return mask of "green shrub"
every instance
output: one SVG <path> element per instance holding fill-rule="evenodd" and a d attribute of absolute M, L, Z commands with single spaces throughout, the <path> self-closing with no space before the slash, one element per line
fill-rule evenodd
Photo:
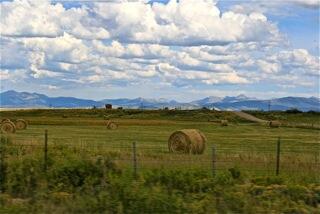
<path fill-rule="evenodd" d="M 159 184 L 165 186 L 169 191 L 174 190 L 178 190 L 185 193 L 194 192 L 206 192 L 213 188 L 213 181 L 207 176 L 207 172 L 199 170 L 189 171 L 170 170 L 168 171 L 154 170 L 150 172 L 145 175 L 145 181 L 147 185 L 151 186 L 155 184 Z"/>
<path fill-rule="evenodd" d="M 284 183 L 284 179 L 282 177 L 278 176 L 271 176 L 266 177 L 260 177 L 254 178 L 250 181 L 253 183 L 259 185 L 267 186 L 277 184 L 275 185 L 280 185 Z"/>
<path fill-rule="evenodd" d="M 263 194 L 265 190 L 266 190 L 264 186 L 257 186 L 256 185 L 252 186 L 249 190 L 249 193 L 253 196 L 258 196 Z"/>
<path fill-rule="evenodd" d="M 218 173 L 214 178 L 214 183 L 217 185 L 221 185 L 225 186 L 230 185 L 234 185 L 234 180 L 231 175 L 230 173 L 224 172 L 220 172 L 222 173 Z"/>
<path fill-rule="evenodd" d="M 107 182 L 107 178 L 109 174 L 121 174 L 121 171 L 112 160 L 107 157 L 98 156 L 96 160 L 80 159 L 75 157 L 64 160 L 58 163 L 55 163 L 49 171 L 48 176 L 49 188 L 56 191 L 63 191 L 70 192 L 83 188 L 94 188 L 103 184 Z"/>
<path fill-rule="evenodd" d="M 34 196 L 34 192 L 35 193 L 39 183 L 39 180 L 41 176 L 41 171 L 40 173 L 41 167 L 40 163 L 36 158 L 32 158 L 28 157 L 29 158 L 25 158 L 22 160 L 17 160 L 13 161 L 10 163 L 10 167 L 8 167 L 6 181 L 5 183 L 7 191 L 11 194 L 17 197 L 27 197 Z"/>
<path fill-rule="evenodd" d="M 100 168 L 99 168 L 94 164 L 90 161 L 77 159 L 79 160 L 69 160 L 64 162 L 59 166 L 55 166 L 55 168 L 50 170 L 49 178 L 50 182 L 50 188 L 55 190 L 62 191 L 69 191 L 71 192 L 87 183 L 91 183 L 93 185 L 97 185 L 102 176 L 102 172 Z"/>
<path fill-rule="evenodd" d="M 5 183 L 6 183 L 7 171 L 7 167 L 6 158 L 5 158 L 7 154 L 7 145 L 11 143 L 11 142 L 10 138 L 3 136 L 1 136 L 0 141 L 0 192 L 4 192 L 6 188 Z"/>
<path fill-rule="evenodd" d="M 241 175 L 240 169 L 237 167 L 232 167 L 234 168 L 229 168 L 228 171 L 230 172 L 233 179 L 239 179 Z"/>

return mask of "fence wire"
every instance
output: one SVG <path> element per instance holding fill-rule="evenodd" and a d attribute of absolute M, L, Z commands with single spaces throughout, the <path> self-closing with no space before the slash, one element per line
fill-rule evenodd
<path fill-rule="evenodd" d="M 260 144 L 231 143 L 215 145 L 211 145 L 212 149 L 208 148 L 205 153 L 201 155 L 181 154 L 170 153 L 166 145 L 160 145 L 135 142 L 120 143 L 97 140 L 93 138 L 74 138 L 56 137 L 52 138 L 44 136 L 33 136 L 29 138 L 18 138 L 7 140 L 12 142 L 5 143 L 5 151 L 1 149 L 1 160 L 19 159 L 23 160 L 23 157 L 33 155 L 43 159 L 45 165 L 44 169 L 47 170 L 47 163 L 49 159 L 53 159 L 63 161 L 71 153 L 73 157 L 81 159 L 95 160 L 102 157 L 114 161 L 121 168 L 130 169 L 137 173 L 141 171 L 153 169 L 199 169 L 206 170 L 214 175 L 215 171 L 226 170 L 237 167 L 240 171 L 273 174 L 298 173 L 302 174 L 306 173 L 315 174 L 320 171 L 320 143 L 302 143 L 293 142 L 292 139 L 259 139 L 264 142 L 268 141 L 268 144 Z M 252 140 L 260 140 L 258 139 L 249 139 Z"/>

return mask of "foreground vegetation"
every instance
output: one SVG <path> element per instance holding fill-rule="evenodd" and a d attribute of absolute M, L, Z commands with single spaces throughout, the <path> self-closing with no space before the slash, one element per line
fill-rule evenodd
<path fill-rule="evenodd" d="M 23 118 L 29 121 L 29 129 L 18 131 L 14 135 L 2 137 L 0 163 L 1 176 L 0 213 L 317 213 L 320 207 L 319 153 L 320 149 L 320 142 L 319 130 L 287 127 L 273 128 L 244 121 L 229 112 L 218 112 L 205 110 L 191 111 L 156 111 L 87 109 L 89 110 L 30 110 L 1 112 L 1 118 Z M 167 147 L 167 139 L 172 132 L 184 128 L 195 128 L 201 130 L 208 138 L 206 154 L 195 156 L 169 153 Z M 316 113 L 298 113 L 301 115 L 279 112 L 263 113 L 255 111 L 256 116 L 269 120 L 275 118 L 284 122 L 319 123 L 320 115 Z M 276 148 L 278 137 L 281 137 L 281 158 L 280 175 L 275 177 Z M 137 142 L 137 175 L 133 174 L 132 145 L 133 141 Z M 48 159 L 44 158 L 44 129 L 49 130 Z M 105 119 L 111 119 L 120 125 L 117 130 L 106 130 Z M 212 145 L 216 150 L 216 170 L 212 171 Z M 217 122 L 222 119 L 229 119 L 229 126 L 223 127 Z"/>
<path fill-rule="evenodd" d="M 320 185 L 315 183 L 299 184 L 290 181 L 284 176 L 249 176 L 235 167 L 220 171 L 213 177 L 208 171 L 198 169 L 188 170 L 182 169 L 178 170 L 156 169 L 143 172 L 133 178 L 132 171 L 118 166 L 111 156 L 115 155 L 110 153 L 90 159 L 86 152 L 80 157 L 71 149 L 65 147 L 55 151 L 50 156 L 47 170 L 43 170 L 44 164 L 41 152 L 26 153 L 18 158 L 13 158 L 18 156 L 17 151 L 3 142 L 1 150 L 10 155 L 5 162 L 1 162 L 1 178 L 0 213 L 231 213 L 317 213 L 320 203 Z"/>

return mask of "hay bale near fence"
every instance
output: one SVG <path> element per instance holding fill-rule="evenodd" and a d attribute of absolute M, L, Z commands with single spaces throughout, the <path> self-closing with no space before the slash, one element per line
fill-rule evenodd
<path fill-rule="evenodd" d="M 190 154 L 188 153 L 195 154 L 203 154 L 204 150 L 205 150 L 206 142 L 207 140 L 203 133 L 196 129 L 184 129 L 175 132 L 171 134 L 168 140 L 168 143 L 169 151 L 175 153 L 185 153 Z"/>
<path fill-rule="evenodd" d="M 15 124 L 9 120 L 9 121 L 2 122 L 0 128 L 2 133 L 15 133 L 16 129 Z"/>
<path fill-rule="evenodd" d="M 27 122 L 25 120 L 21 119 L 17 119 L 15 122 L 16 129 L 19 130 L 23 130 L 27 128 Z"/>
<path fill-rule="evenodd" d="M 269 125 L 270 128 L 279 128 L 281 125 L 282 124 L 278 121 L 269 121 L 268 125 Z"/>
<path fill-rule="evenodd" d="M 228 126 L 228 120 L 221 120 L 221 123 L 220 121 L 221 126 Z"/>

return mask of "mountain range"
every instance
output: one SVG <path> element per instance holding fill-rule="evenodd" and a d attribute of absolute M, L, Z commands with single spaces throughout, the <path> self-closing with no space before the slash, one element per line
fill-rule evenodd
<path fill-rule="evenodd" d="M 304 111 L 320 111 L 320 98 L 312 97 L 307 98 L 303 97 L 287 97 L 271 99 L 263 99 L 251 98 L 244 95 L 234 96 L 218 97 L 212 96 L 190 102 L 178 102 L 174 100 L 160 99 L 146 99 L 141 97 L 133 99 L 106 99 L 97 101 L 93 100 L 70 97 L 50 97 L 43 94 L 24 92 L 19 92 L 12 90 L 0 93 L 0 107 L 3 108 L 89 108 L 94 106 L 98 107 L 102 107 L 106 104 L 111 104 L 116 107 L 131 108 L 157 109 L 166 107 L 170 108 L 191 109 L 204 108 L 202 107 L 213 108 L 220 110 L 270 110 L 285 110 L 295 108 Z"/>

